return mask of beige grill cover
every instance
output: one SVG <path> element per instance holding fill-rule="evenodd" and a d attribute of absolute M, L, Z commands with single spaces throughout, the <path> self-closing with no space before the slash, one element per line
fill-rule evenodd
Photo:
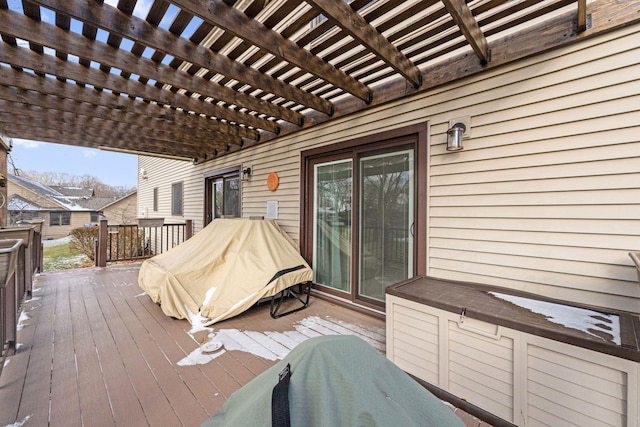
<path fill-rule="evenodd" d="M 139 285 L 156 303 L 160 303 L 164 313 L 172 317 L 189 319 L 192 324 L 201 323 L 208 325 L 242 313 L 264 297 L 272 296 L 291 286 L 313 280 L 313 272 L 299 253 L 295 243 L 273 220 L 216 219 L 190 239 L 166 252 L 153 257 L 143 262 L 140 269 L 138 280 Z"/>

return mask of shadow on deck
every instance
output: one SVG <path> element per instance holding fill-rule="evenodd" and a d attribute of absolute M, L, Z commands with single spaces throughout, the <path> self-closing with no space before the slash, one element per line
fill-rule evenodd
<path fill-rule="evenodd" d="M 108 425 L 137 426 L 197 426 L 217 411 L 231 394 L 284 356 L 298 343 L 310 337 L 331 334 L 356 334 L 384 353 L 385 343 L 385 321 L 312 297 L 308 309 L 277 319 L 270 318 L 268 304 L 255 306 L 240 316 L 216 324 L 213 328 L 194 330 L 188 322 L 167 317 L 137 286 L 139 263 L 42 274 L 37 277 L 32 298 L 24 303 L 19 329 L 17 353 L 9 358 L 0 379 L 0 425 L 49 426 L 104 426 Z M 204 354 L 199 347 L 213 333 L 225 348 L 211 354 Z M 480 424 L 462 413 L 460 417 L 470 426 Z"/>

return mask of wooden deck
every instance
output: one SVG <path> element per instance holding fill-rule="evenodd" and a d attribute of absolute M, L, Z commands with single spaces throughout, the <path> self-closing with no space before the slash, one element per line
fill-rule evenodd
<path fill-rule="evenodd" d="M 357 334 L 383 352 L 385 343 L 384 321 L 313 297 L 308 309 L 277 319 L 270 318 L 268 304 L 254 307 L 242 315 L 217 324 L 213 329 L 195 331 L 187 321 L 168 318 L 137 286 L 138 264 L 40 274 L 35 281 L 33 298 L 24 304 L 18 335 L 19 348 L 16 355 L 9 357 L 0 380 L 0 425 L 33 426 L 181 426 L 197 426 L 217 411 L 231 394 L 280 359 L 295 345 L 308 337 L 330 334 Z M 225 347 L 212 355 L 203 354 L 199 345 L 214 335 Z M 467 425 L 480 425 L 480 421 L 459 413 Z"/>

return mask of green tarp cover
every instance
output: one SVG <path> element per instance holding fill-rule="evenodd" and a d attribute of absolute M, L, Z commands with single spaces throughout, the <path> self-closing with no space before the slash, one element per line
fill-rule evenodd
<path fill-rule="evenodd" d="M 425 389 L 389 360 L 360 338 L 353 336 L 324 336 L 310 339 L 298 345 L 281 361 L 254 379 L 232 395 L 219 411 L 202 425 L 203 427 L 224 426 L 270 426 L 272 390 L 278 381 L 278 375 L 288 363 L 292 366 L 289 393 L 291 427 L 334 426 L 381 426 L 464 427 L 462 421 L 441 401 Z"/>

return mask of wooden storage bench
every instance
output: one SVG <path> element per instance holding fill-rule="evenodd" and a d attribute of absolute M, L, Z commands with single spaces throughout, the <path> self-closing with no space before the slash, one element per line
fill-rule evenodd
<path fill-rule="evenodd" d="M 517 425 L 574 425 L 585 426 L 598 425 L 636 427 L 640 424 L 640 352 L 639 348 L 640 318 L 636 314 L 591 307 L 578 307 L 559 301 L 497 287 L 425 277 L 419 277 L 388 287 L 386 296 L 387 324 L 387 357 L 410 374 Z"/>

